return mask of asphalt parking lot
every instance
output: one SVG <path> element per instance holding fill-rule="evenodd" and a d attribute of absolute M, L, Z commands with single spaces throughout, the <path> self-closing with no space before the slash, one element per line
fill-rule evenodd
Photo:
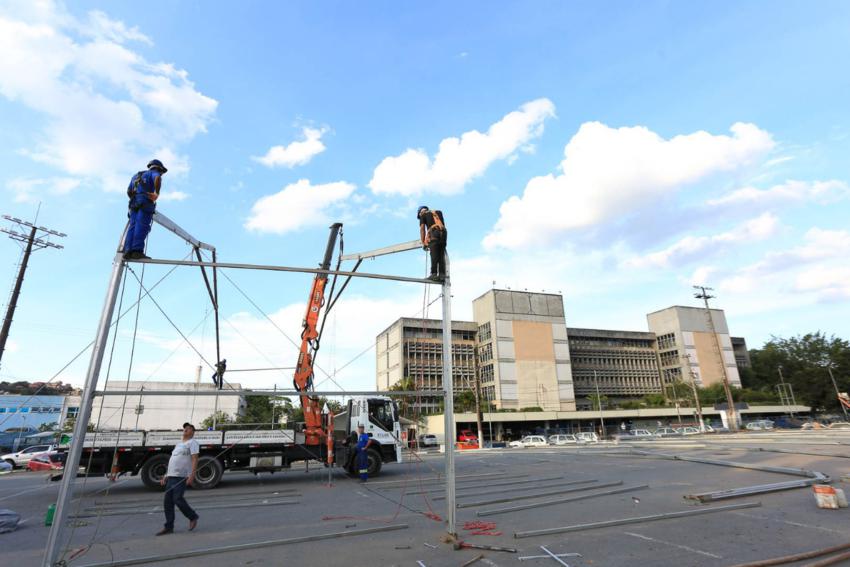
<path fill-rule="evenodd" d="M 212 491 L 189 491 L 187 498 L 201 515 L 198 529 L 188 533 L 186 520 L 179 515 L 175 535 L 153 537 L 162 524 L 161 494 L 145 489 L 137 477 L 123 478 L 113 485 L 100 478 L 81 479 L 67 533 L 66 564 L 78 566 L 276 540 L 375 529 L 375 533 L 216 553 L 156 563 L 160 565 L 301 565 L 457 567 L 483 553 L 480 565 L 558 566 L 551 557 L 518 561 L 518 557 L 543 555 L 542 545 L 555 554 L 581 554 L 560 558 L 570 566 L 725 566 L 836 545 L 850 541 L 850 509 L 818 510 L 810 487 L 705 504 L 683 498 L 689 494 L 788 480 L 788 475 L 665 459 L 631 452 L 628 446 L 585 447 L 465 451 L 457 455 L 458 536 L 469 543 L 515 548 L 517 553 L 472 549 L 457 550 L 443 542 L 445 506 L 442 489 L 443 456 L 432 452 L 406 464 L 386 465 L 381 476 L 364 485 L 338 474 L 330 487 L 326 470 L 315 466 L 274 475 L 226 474 L 222 485 Z M 761 465 L 813 469 L 830 475 L 836 487 L 850 466 L 850 436 L 812 437 L 761 436 L 732 441 L 696 439 L 652 444 L 640 448 L 653 453 L 670 453 Z M 48 531 L 43 524 L 48 505 L 56 499 L 58 483 L 47 481 L 44 474 L 17 472 L 0 477 L 0 507 L 16 510 L 24 520 L 17 531 L 0 535 L 3 563 L 18 566 L 39 565 Z M 566 533 L 514 538 L 518 532 L 740 504 L 760 502 L 760 507 Z M 478 517 L 479 512 L 623 490 L 612 494 Z M 492 535 L 474 535 L 463 526 L 471 521 L 494 522 L 495 526 L 479 529 Z"/>

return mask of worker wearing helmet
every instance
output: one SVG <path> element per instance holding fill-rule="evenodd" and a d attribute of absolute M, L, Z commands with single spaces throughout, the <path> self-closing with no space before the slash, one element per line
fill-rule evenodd
<path fill-rule="evenodd" d="M 365 429 L 362 424 L 357 426 L 357 443 L 355 448 L 356 454 L 356 461 L 361 484 L 367 482 L 368 478 L 368 447 L 374 443 L 369 434 L 365 433 Z"/>
<path fill-rule="evenodd" d="M 168 171 L 159 159 L 153 159 L 147 165 L 148 170 L 139 172 L 133 176 L 127 190 L 129 201 L 129 223 L 124 243 L 124 259 L 149 259 L 145 254 L 145 242 L 151 228 L 157 200 L 159 196 L 161 187 L 161 177 Z"/>
<path fill-rule="evenodd" d="M 431 211 L 427 206 L 420 206 L 417 211 L 417 217 L 420 223 L 420 239 L 424 247 L 430 251 L 431 263 L 429 281 L 441 282 L 445 280 L 446 274 L 445 254 L 447 239 L 447 231 L 442 212 L 438 210 Z"/>

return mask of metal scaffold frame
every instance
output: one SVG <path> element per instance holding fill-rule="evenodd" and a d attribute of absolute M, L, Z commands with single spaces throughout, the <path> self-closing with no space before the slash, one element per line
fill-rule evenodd
<path fill-rule="evenodd" d="M 57 500 L 54 518 L 45 547 L 42 567 L 58 567 L 63 564 L 58 560 L 63 544 L 63 533 L 69 514 L 76 476 L 66 472 L 79 470 L 86 429 L 91 417 L 94 397 L 98 395 L 127 395 L 127 391 L 96 390 L 121 282 L 127 262 L 121 252 L 126 230 L 126 225 L 116 252 L 83 389 L 79 411 L 75 424 Z M 240 269 L 332 275 L 415 283 L 435 284 L 427 279 L 390 275 L 296 267 L 216 262 L 216 248 L 194 237 L 158 210 L 152 218 L 155 222 L 192 246 L 199 261 L 187 261 L 152 259 L 130 261 L 148 264 L 200 267 L 214 306 L 218 324 L 218 300 L 217 285 L 210 286 L 204 268 L 212 268 L 215 283 L 217 268 Z M 445 461 L 446 524 L 449 535 L 456 536 L 455 505 L 455 477 L 453 435 L 454 427 L 451 334 L 451 290 L 448 254 L 446 252 L 446 277 L 442 283 L 443 387 L 442 391 L 410 392 L 392 392 L 401 395 L 435 395 L 444 397 L 446 442 Z M 416 249 L 421 246 L 418 240 L 361 253 L 341 256 L 341 260 L 362 260 L 368 258 Z M 298 391 L 278 390 L 219 390 L 205 395 L 298 395 Z M 379 392 L 313 392 L 317 395 L 371 395 Z M 202 262 L 199 249 L 211 251 L 213 262 Z M 147 391 L 141 392 L 145 395 L 176 395 L 177 391 Z"/>

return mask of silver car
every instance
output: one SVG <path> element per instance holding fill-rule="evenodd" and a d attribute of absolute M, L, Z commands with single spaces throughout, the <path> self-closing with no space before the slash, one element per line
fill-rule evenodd
<path fill-rule="evenodd" d="M 557 434 L 548 436 L 548 443 L 551 445 L 568 445 L 575 444 L 578 442 L 575 435 L 567 434 Z"/>
<path fill-rule="evenodd" d="M 4 461 L 13 466 L 14 467 L 26 467 L 27 463 L 37 454 L 49 451 L 54 450 L 56 446 L 50 445 L 34 445 L 36 446 L 31 446 L 17 452 L 7 454 L 0 456 L 0 460 Z"/>

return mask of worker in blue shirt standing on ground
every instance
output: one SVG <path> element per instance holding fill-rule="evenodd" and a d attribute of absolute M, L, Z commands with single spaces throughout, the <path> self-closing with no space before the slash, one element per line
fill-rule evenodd
<path fill-rule="evenodd" d="M 356 448 L 357 465 L 361 484 L 364 483 L 368 480 L 368 447 L 374 443 L 368 434 L 365 433 L 365 429 L 363 425 L 358 425 L 357 428 L 358 432 L 358 436 Z"/>
<path fill-rule="evenodd" d="M 137 173 L 132 178 L 127 190 L 129 201 L 129 224 L 126 235 L 123 250 L 125 259 L 150 259 L 145 254 L 145 241 L 150 231 L 156 206 L 156 202 L 160 193 L 162 177 L 167 170 L 159 159 L 153 159 L 147 165 L 148 169 Z"/>

